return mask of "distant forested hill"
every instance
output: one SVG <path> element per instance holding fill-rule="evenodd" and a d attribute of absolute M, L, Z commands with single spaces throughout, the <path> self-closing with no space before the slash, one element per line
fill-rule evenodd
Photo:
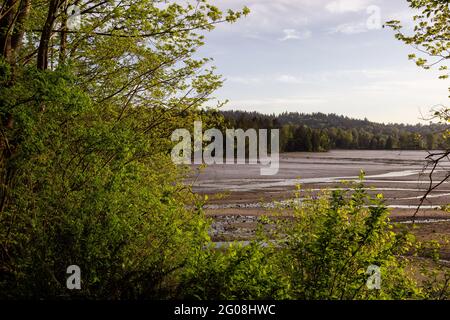
<path fill-rule="evenodd" d="M 280 129 L 280 151 L 325 151 L 331 149 L 399 149 L 417 150 L 424 149 L 443 149 L 448 148 L 450 141 L 444 138 L 442 134 L 448 126 L 443 124 L 415 125 L 374 123 L 366 119 L 360 120 L 334 114 L 314 113 L 310 114 L 300 113 L 283 113 L 278 116 L 274 114 L 268 115 L 256 112 L 234 111 L 220 111 L 226 120 L 226 124 L 230 127 L 246 129 L 252 128 L 259 129 L 269 129 L 276 128 Z"/>

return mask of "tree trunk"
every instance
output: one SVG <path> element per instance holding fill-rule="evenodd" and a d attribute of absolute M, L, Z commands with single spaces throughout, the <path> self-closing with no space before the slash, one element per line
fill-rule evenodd
<path fill-rule="evenodd" d="M 6 61 L 10 61 L 11 57 L 11 37 L 14 25 L 14 21 L 16 17 L 18 0 L 6 0 L 4 5 L 2 8 L 2 13 L 3 17 L 0 20 L 0 54 L 4 57 Z"/>
<path fill-rule="evenodd" d="M 20 4 L 17 18 L 11 40 L 11 46 L 12 60 L 15 65 L 17 56 L 22 48 L 24 33 L 25 35 L 25 24 L 29 16 L 31 8 L 31 0 L 22 0 Z"/>
<path fill-rule="evenodd" d="M 51 37 L 58 10 L 61 5 L 63 1 L 61 0 L 50 0 L 49 8 L 47 16 L 42 32 L 38 50 L 37 63 L 37 68 L 41 70 L 46 70 L 48 67 L 48 56 L 50 39 Z"/>
<path fill-rule="evenodd" d="M 64 64 L 66 56 L 67 40 L 67 16 L 63 15 L 61 24 L 60 41 L 59 61 L 59 65 L 60 65 Z M 66 5 L 64 5 L 64 10 L 67 10 Z"/>

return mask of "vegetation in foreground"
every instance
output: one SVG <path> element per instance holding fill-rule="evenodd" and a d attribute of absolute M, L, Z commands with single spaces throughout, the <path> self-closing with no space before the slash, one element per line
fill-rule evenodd
<path fill-rule="evenodd" d="M 196 266 L 184 280 L 181 286 L 188 296 L 206 299 L 355 299 L 449 299 L 450 289 L 448 282 L 450 278 L 450 270 L 439 262 L 439 244 L 435 242 L 421 243 L 403 226 L 390 223 L 389 211 L 383 203 L 383 198 L 381 193 L 374 197 L 368 195 L 362 180 L 350 190 L 325 191 L 319 196 L 310 196 L 299 201 L 293 201 L 290 215 L 286 216 L 283 209 L 259 219 L 258 237 L 247 246 L 242 246 L 237 243 L 224 250 L 202 250 L 196 260 Z M 417 281 L 418 277 L 410 272 L 411 262 L 426 255 L 433 264 L 434 273 L 427 270 L 418 270 L 422 278 L 422 283 Z M 371 274 L 369 266 L 376 266 L 380 268 L 382 282 L 379 290 L 371 289 L 367 284 Z M 300 192 L 295 195 L 300 200 Z"/>

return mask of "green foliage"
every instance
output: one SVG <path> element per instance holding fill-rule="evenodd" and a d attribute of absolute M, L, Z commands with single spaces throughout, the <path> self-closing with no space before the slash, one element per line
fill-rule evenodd
<path fill-rule="evenodd" d="M 411 235 L 393 232 L 388 216 L 389 212 L 383 203 L 382 196 L 370 197 L 361 182 L 351 191 L 340 190 L 325 194 L 318 198 L 309 198 L 294 206 L 294 220 L 281 224 L 281 233 L 287 235 L 282 247 L 282 263 L 289 274 L 293 298 L 302 299 L 400 299 L 420 297 L 420 291 L 404 270 L 407 260 L 401 256 L 410 250 L 413 244 Z M 380 290 L 369 290 L 366 285 L 368 277 L 366 271 L 371 264 L 380 267 L 382 281 Z"/>
<path fill-rule="evenodd" d="M 285 299 L 289 298 L 289 285 L 286 278 L 283 274 L 283 267 L 278 264 L 278 254 L 275 248 L 264 246 L 259 242 L 255 241 L 246 246 L 236 243 L 228 245 L 220 249 L 210 246 L 193 258 L 190 265 L 185 274 L 180 288 L 183 298 L 208 299 Z"/>
<path fill-rule="evenodd" d="M 135 134 L 132 127 L 114 125 L 103 120 L 100 111 L 78 87 L 70 74 L 65 71 L 43 72 L 32 70 L 26 70 L 16 86 L 2 89 L 0 95 L 2 111 L 14 115 L 16 132 L 11 132 L 12 137 L 20 142 L 9 165 L 14 167 L 12 180 L 9 187 L 8 203 L 0 215 L 1 269 L 0 293 L 2 297 L 54 298 L 75 295 L 96 299 L 151 298 L 169 297 L 172 293 L 171 286 L 176 282 L 182 268 L 193 251 L 200 250 L 208 239 L 206 222 L 199 211 L 186 209 L 185 205 L 195 200 L 178 182 L 181 177 L 168 156 L 162 152 L 157 153 L 151 140 Z M 65 282 L 67 267 L 73 263 L 81 267 L 83 280 L 81 293 L 67 290 Z M 141 153 L 148 154 L 145 158 L 138 158 Z"/>
<path fill-rule="evenodd" d="M 260 219 L 262 224 L 274 226 L 270 232 L 261 232 L 258 239 L 245 246 L 236 243 L 221 249 L 207 248 L 192 259 L 182 285 L 185 298 L 208 299 L 347 299 L 401 299 L 438 298 L 448 294 L 446 284 L 435 279 L 429 274 L 425 289 L 419 286 L 407 269 L 410 264 L 410 256 L 420 248 L 414 237 L 404 229 L 393 233 L 393 226 L 388 219 L 389 212 L 385 206 L 381 195 L 370 197 L 361 182 L 349 191 L 341 190 L 325 192 L 320 196 L 294 201 L 293 212 L 286 217 L 284 209 L 277 215 Z M 381 273 L 381 285 L 379 289 L 371 289 L 366 286 L 369 276 L 367 272 L 369 266 L 379 266 Z"/>
<path fill-rule="evenodd" d="M 413 18 L 415 24 L 412 35 L 408 35 L 403 32 L 401 22 L 397 20 L 388 21 L 387 25 L 396 31 L 396 38 L 402 41 L 406 44 L 411 45 L 419 50 L 426 57 L 419 57 L 415 54 L 411 54 L 407 57 L 411 60 L 415 61 L 416 65 L 425 69 L 429 69 L 436 65 L 440 65 L 439 70 L 443 72 L 440 79 L 447 79 L 449 75 L 447 72 L 448 68 L 445 64 L 446 60 L 450 59 L 450 9 L 448 5 L 448 1 L 438 0 L 407 0 L 411 8 L 420 11 Z M 434 60 L 429 61 L 430 58 Z"/>
<path fill-rule="evenodd" d="M 408 58 L 416 63 L 417 67 L 418 66 L 427 70 L 437 66 L 440 73 L 439 79 L 448 79 L 449 75 L 448 71 L 449 69 L 448 62 L 450 59 L 450 8 L 447 0 L 407 0 L 410 7 L 419 12 L 413 17 L 414 25 L 413 34 L 405 34 L 400 20 L 396 20 L 388 21 L 386 24 L 396 32 L 395 37 L 406 44 L 414 47 L 418 52 L 418 54 L 409 54 Z M 445 123 L 449 124 L 449 107 L 441 106 L 438 110 L 434 110 L 433 117 L 441 120 Z M 449 137 L 448 128 L 445 137 Z"/>
<path fill-rule="evenodd" d="M 23 1 L 0 14 L 0 41 L 3 49 L 0 55 L 0 120 L 1 127 L 0 156 L 0 298 L 61 298 L 75 296 L 93 299 L 165 298 L 173 296 L 184 266 L 208 241 L 207 224 L 195 197 L 181 181 L 186 177 L 186 169 L 175 167 L 170 158 L 171 143 L 170 136 L 174 129 L 192 126 L 194 119 L 206 118 L 198 108 L 208 102 L 210 94 L 222 84 L 207 58 L 194 58 L 193 54 L 203 44 L 204 34 L 220 22 L 235 22 L 249 10 L 223 12 L 204 0 L 182 4 L 165 1 L 100 1 L 77 2 L 82 13 L 80 29 L 68 30 L 66 9 L 73 1 L 37 1 L 29 1 Z M 73 263 L 81 267 L 82 274 L 82 291 L 69 291 L 66 287 L 66 268 Z M 204 123 L 219 122 L 218 118 L 208 117 Z"/>

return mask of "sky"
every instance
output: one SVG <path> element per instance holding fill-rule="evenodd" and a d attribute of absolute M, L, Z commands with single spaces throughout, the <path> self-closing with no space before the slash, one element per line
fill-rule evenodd
<path fill-rule="evenodd" d="M 206 43 L 197 54 L 206 57 L 212 57 L 218 73 L 225 79 L 224 86 L 213 95 L 219 100 L 229 100 L 222 110 L 239 109 L 264 113 L 299 112 L 309 113 L 314 112 L 332 113 L 379 122 L 418 123 L 428 116 L 431 108 L 440 104 L 448 104 L 448 93 L 449 81 L 438 79 L 438 70 L 422 70 L 406 57 L 415 50 L 394 38 L 394 32 L 389 28 L 382 28 L 383 22 L 394 19 L 403 20 L 407 30 L 411 30 L 414 11 L 408 7 L 406 0 L 209 0 L 222 9 L 237 9 L 248 6 L 252 13 L 233 24 L 221 24 L 206 36 Z"/>

